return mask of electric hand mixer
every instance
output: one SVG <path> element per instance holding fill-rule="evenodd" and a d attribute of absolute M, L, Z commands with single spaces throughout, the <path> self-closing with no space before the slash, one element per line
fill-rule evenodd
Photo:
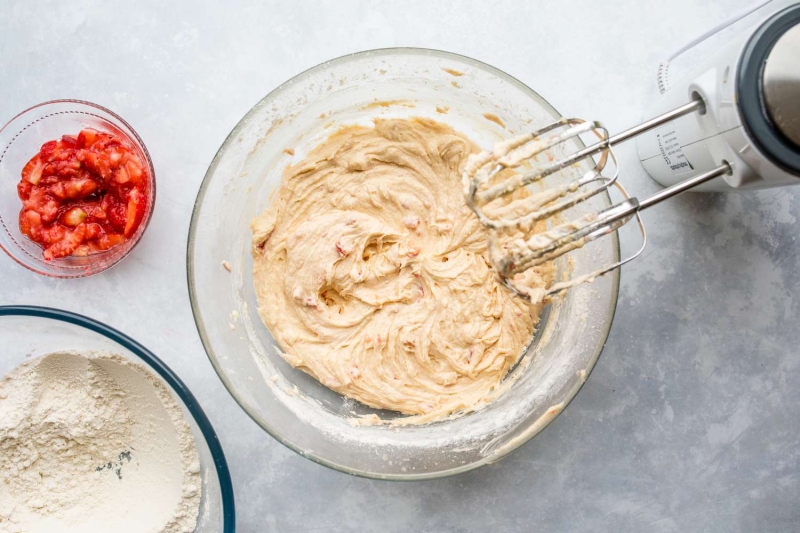
<path fill-rule="evenodd" d="M 707 61 L 700 65 L 674 87 L 668 87 L 666 64 L 659 69 L 659 87 L 663 94 L 652 111 L 659 116 L 611 137 L 601 123 L 565 118 L 544 128 L 497 144 L 492 151 L 472 156 L 463 174 L 466 202 L 489 231 L 490 259 L 505 284 L 524 298 L 538 301 L 574 285 L 601 276 L 636 258 L 645 249 L 646 233 L 639 212 L 690 189 L 713 190 L 752 189 L 800 184 L 800 3 L 771 15 L 752 31 L 740 36 Z M 635 218 L 642 233 L 642 247 L 630 257 L 569 282 L 556 283 L 546 289 L 532 289 L 516 282 L 521 273 L 565 254 L 618 229 Z M 617 181 L 618 170 L 612 147 L 636 136 L 642 165 L 655 180 L 668 187 L 641 201 L 629 196 Z M 553 222 L 547 231 L 530 235 L 536 222 L 552 220 L 566 210 L 606 190 L 613 185 L 624 195 L 624 200 L 600 212 L 588 214 L 567 222 Z M 583 163 L 589 161 L 591 168 L 581 176 L 537 193 L 509 199 L 515 191 Z M 542 153 L 551 160 L 528 171 L 505 178 L 504 169 L 516 169 Z M 570 149 L 576 137 L 592 132 L 600 141 L 581 149 Z M 700 40 L 763 6 L 767 1 L 726 22 Z M 551 154 L 554 147 L 567 154 L 556 160 Z M 610 160 L 614 163 L 611 175 L 603 175 Z"/>

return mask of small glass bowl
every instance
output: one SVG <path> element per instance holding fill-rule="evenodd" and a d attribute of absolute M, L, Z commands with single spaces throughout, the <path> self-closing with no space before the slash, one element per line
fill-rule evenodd
<path fill-rule="evenodd" d="M 156 189 L 154 168 L 148 152 L 142 140 L 130 125 L 112 111 L 93 103 L 75 100 L 55 100 L 36 105 L 17 115 L 0 129 L 0 229 L 0 247 L 13 259 L 26 268 L 43 275 L 60 278 L 86 277 L 104 271 L 122 260 L 138 243 L 147 227 L 154 208 Z M 23 167 L 40 149 L 43 144 L 67 134 L 76 135 L 84 128 L 92 128 L 114 134 L 127 140 L 148 167 L 150 182 L 144 218 L 133 236 L 122 243 L 106 251 L 79 257 L 72 256 L 46 261 L 43 256 L 43 248 L 20 233 L 19 216 L 22 205 L 17 189 Z"/>
<path fill-rule="evenodd" d="M 146 367 L 171 391 L 181 407 L 195 439 L 200 465 L 202 491 L 198 521 L 193 533 L 235 533 L 235 508 L 232 484 L 224 453 L 215 432 L 196 399 L 181 380 L 160 360 L 151 352 L 130 337 L 98 321 L 63 310 L 33 306 L 0 306 L 0 337 L 4 345 L 3 356 L 0 360 L 0 378 L 31 358 L 62 351 L 91 352 L 101 352 L 115 354 Z"/>

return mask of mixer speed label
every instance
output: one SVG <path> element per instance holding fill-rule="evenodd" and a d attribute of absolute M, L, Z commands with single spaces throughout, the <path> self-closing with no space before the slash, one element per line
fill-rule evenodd
<path fill-rule="evenodd" d="M 659 146 L 660 152 L 665 162 L 674 174 L 685 173 L 695 169 L 684 154 L 676 132 L 675 123 L 671 122 L 658 130 L 656 134 L 656 138 Z"/>

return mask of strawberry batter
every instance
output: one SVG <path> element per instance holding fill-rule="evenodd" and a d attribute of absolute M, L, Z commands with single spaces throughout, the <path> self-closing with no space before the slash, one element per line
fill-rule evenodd
<path fill-rule="evenodd" d="M 522 300 L 501 284 L 489 264 L 485 230 L 463 201 L 460 174 L 468 156 L 479 151 L 469 139 L 443 124 L 425 119 L 376 120 L 374 128 L 356 126 L 343 128 L 311 152 L 304 161 L 285 170 L 282 184 L 266 212 L 252 221 L 255 289 L 259 300 L 259 312 L 291 365 L 303 369 L 329 388 L 368 405 L 414 415 L 410 422 L 428 422 L 456 412 L 473 410 L 491 400 L 498 385 L 528 346 L 542 307 Z M 531 273 L 528 283 L 543 287 L 553 279 L 549 264 Z"/>

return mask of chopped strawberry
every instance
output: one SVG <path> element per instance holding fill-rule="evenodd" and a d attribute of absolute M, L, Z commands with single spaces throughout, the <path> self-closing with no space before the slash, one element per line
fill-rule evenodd
<path fill-rule="evenodd" d="M 123 235 L 117 234 L 113 234 L 108 236 L 108 240 L 107 241 L 110 247 L 116 246 L 116 245 L 120 244 L 125 241 L 125 237 Z"/>
<path fill-rule="evenodd" d="M 96 153 L 88 149 L 79 149 L 77 152 L 77 160 L 82 163 L 84 167 L 90 170 L 94 169 L 96 167 L 97 155 Z"/>
<path fill-rule="evenodd" d="M 68 226 L 75 227 L 84 222 L 88 216 L 86 212 L 79 207 L 76 207 L 71 209 L 64 214 L 61 219 L 62 223 Z"/>
<path fill-rule="evenodd" d="M 116 200 L 111 202 L 110 203 L 110 207 L 106 210 L 111 226 L 118 231 L 123 231 L 127 224 L 127 205 Z"/>
<path fill-rule="evenodd" d="M 29 237 L 33 237 L 33 232 L 41 228 L 41 216 L 36 212 L 32 210 L 23 210 L 20 214 L 20 229 L 23 234 Z"/>
<path fill-rule="evenodd" d="M 28 194 L 28 198 L 23 201 L 23 209 L 27 210 L 30 209 L 36 210 L 40 205 L 42 205 L 48 201 L 45 188 L 33 186 Z"/>
<path fill-rule="evenodd" d="M 78 178 L 76 179 L 71 179 L 65 183 L 65 189 L 66 197 L 72 199 L 81 199 L 94 193 L 97 189 L 97 185 L 91 178 Z"/>
<path fill-rule="evenodd" d="M 144 176 L 144 172 L 142 167 L 136 159 L 130 157 L 126 164 L 127 172 L 131 179 L 135 183 L 139 184 Z"/>
<path fill-rule="evenodd" d="M 28 161 L 21 173 L 21 179 L 17 186 L 18 195 L 22 201 L 19 222 L 22 233 L 45 248 L 44 257 L 49 260 L 70 255 L 87 255 L 104 251 L 120 244 L 135 234 L 144 217 L 149 186 L 143 161 L 131 146 L 115 135 L 86 127 L 77 136 L 65 135 L 58 139 L 43 144 L 39 153 Z"/>
<path fill-rule="evenodd" d="M 72 252 L 71 256 L 80 257 L 87 256 L 91 253 L 91 249 L 89 245 L 87 244 L 83 244 L 79 246 Z"/>
<path fill-rule="evenodd" d="M 54 140 L 43 144 L 38 155 L 42 161 L 50 161 L 58 145 L 58 140 Z"/>
<path fill-rule="evenodd" d="M 88 148 L 92 146 L 96 139 L 98 134 L 97 130 L 89 128 L 83 130 L 78 134 L 77 141 L 77 148 Z"/>
<path fill-rule="evenodd" d="M 63 135 L 61 141 L 62 145 L 71 148 L 76 148 L 77 146 L 77 140 L 75 136 L 67 135 Z"/>
<path fill-rule="evenodd" d="M 31 190 L 29 197 L 23 201 L 23 209 L 37 211 L 45 223 L 50 223 L 57 217 L 58 213 L 59 204 L 47 196 L 46 192 L 43 188 L 34 186 Z"/>
<path fill-rule="evenodd" d="M 48 187 L 48 192 L 57 198 L 62 199 L 82 199 L 94 193 L 97 189 L 97 185 L 91 178 L 72 178 L 67 180 L 56 183 Z"/>
<path fill-rule="evenodd" d="M 73 177 L 77 177 L 80 173 L 81 166 L 80 162 L 75 159 L 70 159 L 72 160 L 60 161 L 48 164 L 54 167 L 53 171 L 48 174 L 57 175 L 61 178 Z"/>
<path fill-rule="evenodd" d="M 34 185 L 36 185 L 41 181 L 44 165 L 38 155 L 32 158 L 24 167 L 22 171 L 22 179 Z"/>
<path fill-rule="evenodd" d="M 86 205 L 82 208 L 86 211 L 89 221 L 102 221 L 106 220 L 107 216 L 106 211 L 99 205 Z"/>
<path fill-rule="evenodd" d="M 68 230 L 65 235 L 60 241 L 53 244 L 44 250 L 44 256 L 45 260 L 51 260 L 57 258 L 65 257 L 71 255 L 84 240 L 86 230 L 85 225 L 81 224 L 73 230 Z"/>
<path fill-rule="evenodd" d="M 115 179 L 118 183 L 123 184 L 128 183 L 131 179 L 126 167 L 122 166 L 118 168 L 115 177 Z"/>
<path fill-rule="evenodd" d="M 52 225 L 47 228 L 42 228 L 40 232 L 40 239 L 46 244 L 51 244 L 56 243 L 63 239 L 66 233 L 66 229 L 60 225 Z"/>
<path fill-rule="evenodd" d="M 66 195 L 65 186 L 63 182 L 58 181 L 46 187 L 45 191 L 50 195 L 60 200 L 66 199 Z"/>
<path fill-rule="evenodd" d="M 125 148 L 121 146 L 112 146 L 108 148 L 107 153 L 111 168 L 116 168 L 122 164 L 128 159 L 129 155 L 129 151 Z"/>
<path fill-rule="evenodd" d="M 21 180 L 17 186 L 18 195 L 23 201 L 28 199 L 33 188 L 33 184 L 26 180 Z"/>
<path fill-rule="evenodd" d="M 127 218 L 124 233 L 125 237 L 130 237 L 138 225 L 144 213 L 144 199 L 139 189 L 134 188 L 130 191 L 127 210 Z"/>
<path fill-rule="evenodd" d="M 39 156 L 43 162 L 52 162 L 65 161 L 71 159 L 75 156 L 75 151 L 76 143 L 74 139 L 67 137 L 62 137 L 62 140 L 50 141 L 44 144 L 39 154 Z"/>
<path fill-rule="evenodd" d="M 85 238 L 87 241 L 96 239 L 100 237 L 104 233 L 102 228 L 100 224 L 94 223 L 87 223 L 86 226 L 86 233 Z"/>
<path fill-rule="evenodd" d="M 102 132 L 98 132 L 96 139 L 92 146 L 92 150 L 101 156 L 105 156 L 112 151 L 112 148 L 122 144 L 118 138 L 107 133 Z M 126 151 L 129 148 L 124 147 Z"/>
<path fill-rule="evenodd" d="M 349 250 L 342 246 L 341 242 L 337 241 L 335 244 L 335 248 L 340 256 L 344 257 L 350 253 L 350 250 Z"/>
<path fill-rule="evenodd" d="M 51 223 L 57 218 L 59 210 L 59 203 L 54 200 L 48 200 L 44 205 L 40 206 L 39 211 L 42 215 L 42 218 L 45 223 Z"/>
<path fill-rule="evenodd" d="M 124 242 L 125 238 L 122 234 L 111 234 L 109 235 L 104 235 L 97 239 L 97 242 L 101 250 L 106 250 L 123 242 Z"/>

